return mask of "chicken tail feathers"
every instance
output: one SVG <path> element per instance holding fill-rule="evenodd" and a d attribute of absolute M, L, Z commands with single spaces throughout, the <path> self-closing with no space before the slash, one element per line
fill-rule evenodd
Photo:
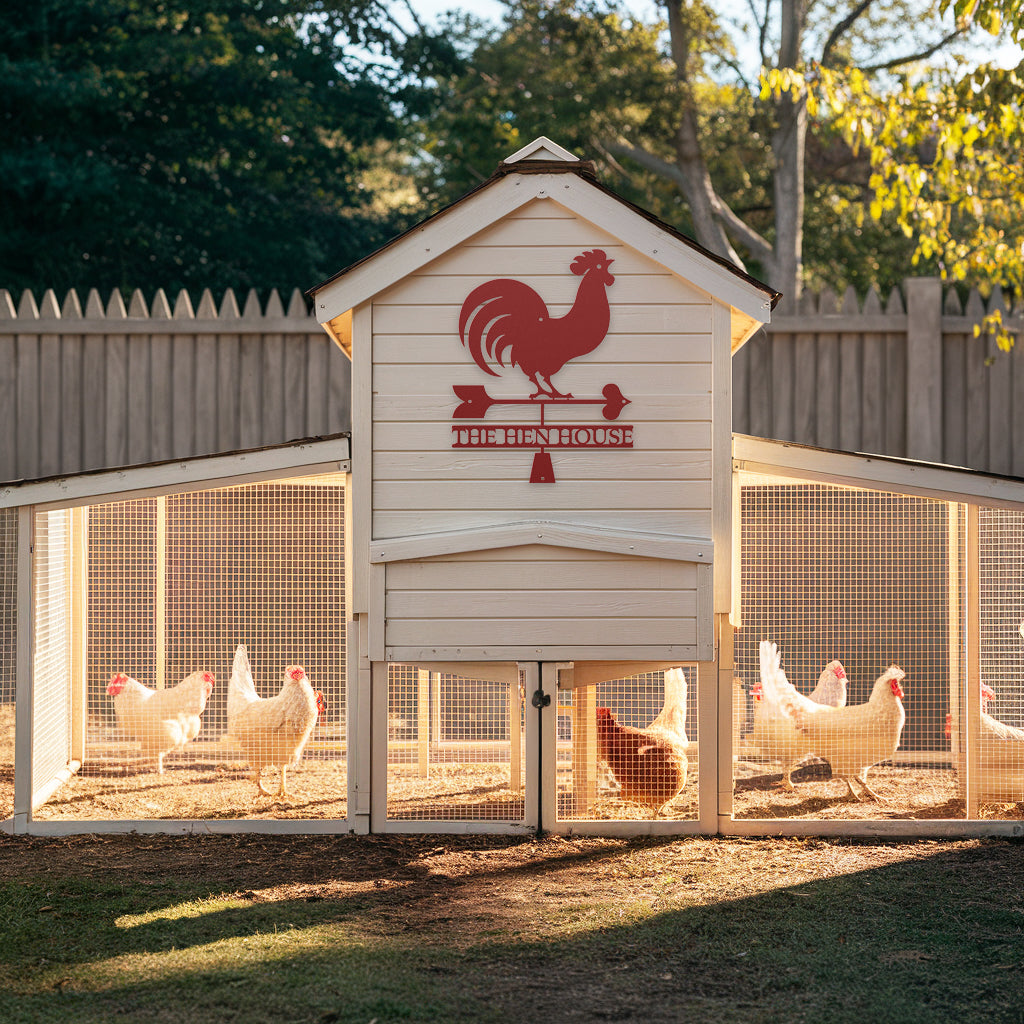
<path fill-rule="evenodd" d="M 228 686 L 227 705 L 227 714 L 229 726 L 233 718 L 245 707 L 253 701 L 259 699 L 256 691 L 246 648 L 244 644 L 239 644 L 236 649 L 232 665 L 232 671 Z"/>
<path fill-rule="evenodd" d="M 478 366 L 490 375 L 501 376 L 488 365 L 488 357 L 504 367 L 508 350 L 513 348 L 512 361 L 514 357 L 515 338 L 527 324 L 533 330 L 540 321 L 548 320 L 547 306 L 532 288 L 520 281 L 502 278 L 489 281 L 479 286 L 471 292 L 462 305 L 459 322 L 459 336 Z M 514 331 L 518 324 L 521 330 Z"/>

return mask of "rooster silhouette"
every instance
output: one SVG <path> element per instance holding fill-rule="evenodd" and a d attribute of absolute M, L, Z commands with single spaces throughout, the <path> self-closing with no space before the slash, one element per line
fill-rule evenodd
<path fill-rule="evenodd" d="M 479 367 L 493 376 L 501 376 L 487 364 L 487 356 L 501 367 L 516 365 L 538 389 L 530 398 L 571 398 L 572 394 L 562 394 L 551 384 L 551 377 L 569 361 L 596 349 L 606 336 L 611 321 L 606 289 L 616 279 L 607 271 L 612 262 L 601 249 L 583 251 L 573 261 L 569 270 L 582 277 L 572 309 L 564 317 L 551 318 L 544 302 L 535 290 L 520 281 L 506 278 L 491 280 L 473 290 L 462 304 L 459 325 L 460 338 Z"/>

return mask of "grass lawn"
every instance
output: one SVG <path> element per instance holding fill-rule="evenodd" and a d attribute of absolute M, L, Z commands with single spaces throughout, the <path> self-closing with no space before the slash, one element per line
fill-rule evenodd
<path fill-rule="evenodd" d="M 135 835 L 48 839 L 0 836 L 0 1022 L 339 1022 L 588 1021 L 837 1022 L 1024 1021 L 1024 844 L 1008 840 L 890 842 L 825 840 L 656 839 L 630 840 L 488 837 L 171 837 Z"/>

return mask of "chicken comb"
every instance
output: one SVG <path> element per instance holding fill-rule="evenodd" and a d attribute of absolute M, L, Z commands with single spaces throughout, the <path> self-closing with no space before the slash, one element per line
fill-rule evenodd
<path fill-rule="evenodd" d="M 305 669 L 301 666 L 289 666 L 285 671 L 286 677 L 294 681 L 301 681 L 305 675 Z"/>
<path fill-rule="evenodd" d="M 981 683 L 981 698 L 983 702 L 988 701 L 992 701 L 996 699 L 996 695 L 995 692 L 990 685 L 986 683 Z"/>
<path fill-rule="evenodd" d="M 763 689 L 761 684 L 758 680 L 752 687 L 750 692 L 752 698 L 756 701 L 761 701 L 763 697 Z"/>
<path fill-rule="evenodd" d="M 107 693 L 112 696 L 118 696 L 130 678 L 126 673 L 121 672 L 113 674 L 107 687 Z"/>
<path fill-rule="evenodd" d="M 596 264 L 607 261 L 608 257 L 604 251 L 599 249 L 585 251 L 575 258 L 570 266 L 571 272 L 576 275 L 583 275 Z"/>
<path fill-rule="evenodd" d="M 215 677 L 214 673 L 208 671 L 204 671 L 202 675 L 202 681 L 211 685 L 211 686 L 215 684 Z"/>

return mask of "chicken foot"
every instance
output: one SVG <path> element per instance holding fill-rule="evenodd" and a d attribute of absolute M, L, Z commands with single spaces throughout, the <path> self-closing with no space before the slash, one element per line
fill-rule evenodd
<path fill-rule="evenodd" d="M 530 396 L 533 399 L 542 397 L 559 398 L 572 398 L 572 393 L 560 393 L 552 384 L 549 378 L 538 372 L 529 376 L 530 381 L 539 389 L 536 393 Z"/>
<path fill-rule="evenodd" d="M 286 788 L 286 766 L 282 766 L 280 787 L 276 793 L 264 787 L 261 777 L 262 769 L 257 769 L 254 773 L 254 777 L 259 792 L 269 797 L 275 797 L 280 800 L 291 799 L 291 795 Z"/>
<path fill-rule="evenodd" d="M 852 779 L 856 778 L 857 781 L 871 798 L 878 802 L 883 803 L 887 802 L 884 798 L 875 792 L 869 785 L 866 778 L 867 774 L 866 768 L 855 776 L 843 777 L 847 785 L 851 796 L 860 802 L 864 802 L 864 797 L 855 790 L 852 784 Z"/>

